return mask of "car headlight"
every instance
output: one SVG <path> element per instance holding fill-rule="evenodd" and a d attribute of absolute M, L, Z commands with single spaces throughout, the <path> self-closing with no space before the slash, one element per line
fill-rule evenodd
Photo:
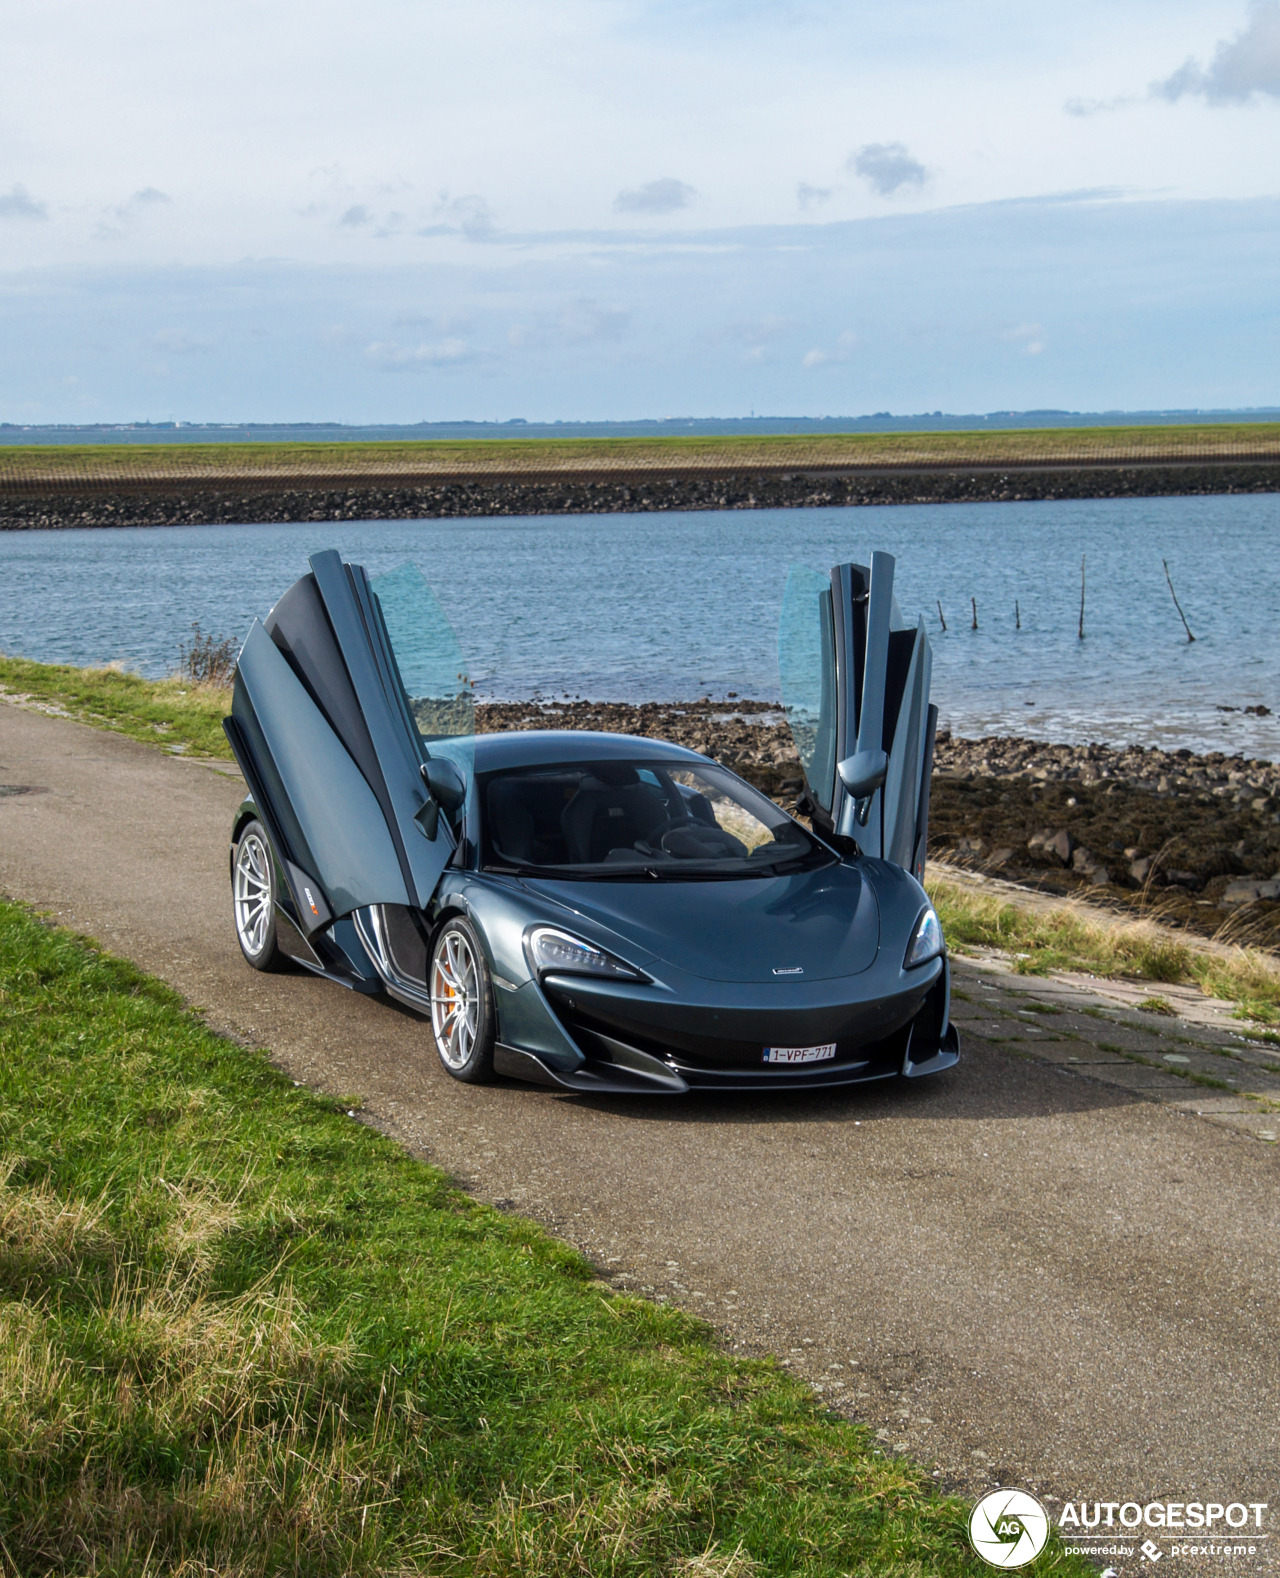
<path fill-rule="evenodd" d="M 918 918 L 904 958 L 903 968 L 907 969 L 926 963 L 943 953 L 945 945 L 941 924 L 933 906 L 926 906 Z"/>
<path fill-rule="evenodd" d="M 546 972 L 575 974 L 638 981 L 648 980 L 645 975 L 608 953 L 565 932 L 551 926 L 536 926 L 526 934 L 526 946 L 535 975 Z"/>

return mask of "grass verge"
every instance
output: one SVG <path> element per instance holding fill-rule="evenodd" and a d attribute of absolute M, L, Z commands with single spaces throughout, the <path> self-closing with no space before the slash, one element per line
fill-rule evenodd
<path fill-rule="evenodd" d="M 221 724 L 230 709 L 230 690 L 173 678 L 153 680 L 116 668 L 86 668 L 46 664 L 0 655 L 0 690 L 34 700 L 65 716 L 183 754 L 229 759 L 231 755 Z"/>
<path fill-rule="evenodd" d="M 0 901 L 0 1436 L 0 1562 L 19 1572 L 280 1574 L 653 1574 L 976 1575 L 989 1569 L 967 1549 L 964 1505 L 937 1494 L 917 1468 L 879 1454 L 867 1430 L 835 1419 L 773 1363 L 732 1358 L 694 1317 L 610 1290 L 579 1255 L 530 1224 L 474 1202 L 331 1101 L 295 1087 L 256 1053 L 213 1035 L 163 984 Z M 1085 1576 L 1088 1567 L 1051 1546 L 1032 1570 Z"/>
<path fill-rule="evenodd" d="M 1127 925 L 1107 925 L 1070 908 L 1046 912 L 1025 908 L 941 880 L 927 884 L 952 947 L 995 947 L 1011 955 L 1017 971 L 1031 976 L 1054 970 L 1070 970 L 1157 983 L 1197 985 L 1206 995 L 1237 1003 L 1237 1016 L 1267 1024 L 1280 1023 L 1280 970 L 1273 959 L 1253 950 L 1238 948 L 1222 954 L 1194 948 L 1162 928 L 1141 920 Z"/>
<path fill-rule="evenodd" d="M 294 442 L 187 444 L 6 445 L 0 448 L 0 485 L 158 480 L 168 477 L 203 478 L 330 474 L 340 476 L 557 470 L 676 469 L 897 464 L 1015 464 L 1020 461 L 1073 462 L 1094 459 L 1178 459 L 1187 455 L 1266 458 L 1280 452 L 1280 425 L 1272 421 L 1224 424 L 805 435 L 634 438 L 412 440 L 385 442 Z"/>

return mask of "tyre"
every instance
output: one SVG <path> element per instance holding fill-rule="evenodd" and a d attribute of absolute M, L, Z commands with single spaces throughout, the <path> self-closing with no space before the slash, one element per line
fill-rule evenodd
<path fill-rule="evenodd" d="M 278 946 L 275 907 L 277 894 L 274 863 L 264 829 L 258 821 L 252 820 L 244 826 L 236 843 L 232 871 L 233 907 L 237 940 L 247 962 L 259 971 L 274 971 L 284 967 L 285 959 Z"/>
<path fill-rule="evenodd" d="M 445 1070 L 456 1079 L 469 1083 L 484 1083 L 492 1079 L 495 1024 L 492 987 L 485 954 L 474 927 L 460 916 L 445 921 L 434 941 L 429 972 L 432 1029 L 436 1047 Z"/>

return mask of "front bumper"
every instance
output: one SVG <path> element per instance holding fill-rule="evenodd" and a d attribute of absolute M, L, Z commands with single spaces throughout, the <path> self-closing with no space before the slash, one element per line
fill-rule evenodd
<path fill-rule="evenodd" d="M 499 1042 L 494 1063 L 500 1073 L 572 1091 L 679 1094 L 692 1090 L 748 1091 L 825 1088 L 939 1073 L 959 1061 L 959 1036 L 948 1015 L 949 968 L 941 959 L 920 984 L 894 996 L 851 1003 L 810 1001 L 779 1009 L 775 994 L 739 988 L 731 1002 L 690 1005 L 631 993 L 614 985 L 553 976 L 534 991 L 576 1059 L 555 1051 Z M 806 1065 L 771 1065 L 762 1060 L 765 1045 L 821 1045 L 835 1042 L 834 1059 Z"/>

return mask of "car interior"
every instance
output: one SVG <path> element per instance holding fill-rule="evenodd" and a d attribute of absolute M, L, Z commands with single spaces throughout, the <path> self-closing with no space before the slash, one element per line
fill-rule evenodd
<path fill-rule="evenodd" d="M 661 767 L 598 760 L 587 764 L 497 774 L 488 781 L 484 798 L 486 830 L 494 861 L 523 866 L 649 866 L 676 861 L 741 862 L 758 853 L 718 822 L 712 799 L 694 788 L 677 782 Z M 768 836 L 759 851 L 793 856 L 799 851 L 791 840 L 781 846 Z"/>

